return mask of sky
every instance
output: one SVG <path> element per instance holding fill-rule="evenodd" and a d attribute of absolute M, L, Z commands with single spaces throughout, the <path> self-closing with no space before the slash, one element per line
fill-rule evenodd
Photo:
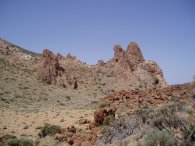
<path fill-rule="evenodd" d="M 114 56 L 113 47 L 116 44 L 120 44 L 125 50 L 130 42 L 135 41 L 138 43 L 146 60 L 155 60 L 159 65 L 163 71 L 165 78 L 169 84 L 177 84 L 192 81 L 193 75 L 195 75 L 195 0 L 0 0 L 0 37 L 22 47 L 35 52 L 42 52 L 44 48 L 48 48 L 55 53 L 59 52 L 64 56 L 70 53 L 82 61 L 91 64 L 96 64 L 99 59 L 107 61 Z"/>

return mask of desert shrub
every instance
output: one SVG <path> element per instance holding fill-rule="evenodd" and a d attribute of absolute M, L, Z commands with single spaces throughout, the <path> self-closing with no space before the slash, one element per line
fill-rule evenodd
<path fill-rule="evenodd" d="M 178 107 L 177 108 L 178 105 L 174 103 L 169 103 L 167 104 L 166 104 L 158 109 L 157 109 L 160 113 L 165 114 L 169 113 L 173 113 L 177 111 Z"/>
<path fill-rule="evenodd" d="M 149 116 L 151 118 L 155 118 L 159 116 L 164 116 L 175 113 L 178 109 L 178 105 L 176 104 L 169 103 L 169 104 L 164 105 L 156 109 L 154 110 L 156 111 L 151 112 Z"/>
<path fill-rule="evenodd" d="M 142 122 L 145 123 L 149 120 L 149 116 L 152 112 L 153 114 L 153 110 L 147 106 L 145 105 L 141 107 L 134 112 L 134 113 L 136 116 L 137 117 L 141 118 Z"/>
<path fill-rule="evenodd" d="M 68 94 L 65 98 L 68 100 L 71 100 L 71 98 Z"/>
<path fill-rule="evenodd" d="M 34 141 L 34 145 L 37 146 L 39 145 L 40 141 L 41 140 L 37 139 Z"/>
<path fill-rule="evenodd" d="M 103 135 L 100 140 L 100 143 L 105 144 L 117 142 L 120 142 L 127 137 L 130 137 L 128 136 L 136 134 L 140 131 L 141 127 L 141 122 L 139 120 L 131 118 L 126 118 L 122 119 L 116 120 L 106 127 L 107 128 L 102 130 L 104 131 L 101 131 Z"/>
<path fill-rule="evenodd" d="M 183 144 L 185 146 L 194 146 L 195 144 L 195 123 L 189 123 L 189 125 L 187 125 L 183 133 L 183 139 L 184 137 Z"/>
<path fill-rule="evenodd" d="M 179 97 L 175 96 L 171 96 L 171 101 L 179 101 Z"/>
<path fill-rule="evenodd" d="M 152 120 L 154 121 L 152 121 L 155 127 L 160 127 L 163 121 L 164 117 L 165 116 L 160 115 L 158 116 L 157 117 Z"/>
<path fill-rule="evenodd" d="M 115 117 L 112 115 L 108 115 L 104 120 L 103 125 L 108 125 L 115 120 Z"/>
<path fill-rule="evenodd" d="M 146 137 L 144 139 L 144 146 L 176 146 L 177 144 L 176 139 L 170 134 L 166 131 L 164 130 L 156 132 L 146 135 Z"/>
<path fill-rule="evenodd" d="M 60 133 L 61 131 L 61 127 L 57 125 L 53 125 L 46 123 L 45 124 L 42 128 L 40 132 L 38 134 L 39 137 L 44 137 L 48 135 L 53 135 L 57 133 Z"/>
<path fill-rule="evenodd" d="M 194 111 L 194 110 L 191 106 L 187 106 L 186 108 L 185 106 L 185 112 L 186 112 L 190 115 L 192 115 Z"/>
<path fill-rule="evenodd" d="M 166 129 L 169 128 L 167 129 L 175 128 L 183 126 L 184 122 L 184 121 L 181 120 L 175 113 L 175 112 L 179 110 L 179 108 L 177 104 L 167 104 L 155 110 L 149 114 L 150 121 L 152 125 L 160 130 Z"/>
<path fill-rule="evenodd" d="M 33 140 L 26 138 L 21 138 L 19 141 L 19 146 L 33 146 L 34 144 L 33 145 Z"/>
<path fill-rule="evenodd" d="M 7 146 L 19 146 L 19 140 L 16 138 L 11 138 L 7 140 Z"/>
<path fill-rule="evenodd" d="M 102 134 L 103 134 L 107 132 L 108 128 L 108 126 L 106 125 L 102 126 L 101 125 L 100 132 Z"/>

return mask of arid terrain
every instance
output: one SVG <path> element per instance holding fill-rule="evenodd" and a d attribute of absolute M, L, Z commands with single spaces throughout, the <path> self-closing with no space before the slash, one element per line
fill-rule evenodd
<path fill-rule="evenodd" d="M 140 48 L 136 42 L 130 43 L 125 50 L 119 45 L 115 45 L 113 49 L 114 53 L 113 58 L 106 62 L 100 59 L 96 65 L 89 65 L 79 60 L 74 56 L 70 54 L 64 56 L 59 53 L 55 54 L 48 49 L 44 49 L 42 54 L 29 51 L 18 46 L 1 39 L 0 42 L 0 140 L 0 146 L 66 146 L 70 145 L 79 146 L 90 146 L 94 145 L 101 146 L 107 145 L 126 146 L 195 146 L 195 87 L 190 83 L 179 85 L 168 85 L 163 76 L 163 72 L 156 62 L 151 60 L 145 60 Z"/>

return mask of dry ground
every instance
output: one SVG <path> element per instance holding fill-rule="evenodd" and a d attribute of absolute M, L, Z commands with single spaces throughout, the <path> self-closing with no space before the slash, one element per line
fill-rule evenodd
<path fill-rule="evenodd" d="M 50 110 L 52 109 L 45 109 L 43 108 L 39 110 L 41 111 L 33 112 L 18 112 L 11 110 L 0 109 L 0 117 L 1 115 L 0 122 L 0 133 L 3 134 L 12 134 L 18 137 L 23 136 L 25 136 L 36 137 L 39 131 L 39 128 L 45 124 L 43 123 L 48 123 L 52 124 L 59 125 L 62 127 L 66 127 L 69 126 L 74 125 L 79 128 L 84 129 L 87 127 L 87 124 L 80 125 L 78 122 L 80 118 L 81 119 L 84 118 L 89 120 L 93 120 L 93 110 L 79 110 L 75 109 L 71 110 L 67 109 L 62 110 L 56 109 Z"/>
<path fill-rule="evenodd" d="M 36 73 L 29 69 L 18 64 L 11 64 L 7 62 L 0 56 L 0 134 L 10 134 L 18 136 L 26 135 L 31 137 L 37 136 L 40 127 L 47 123 L 59 125 L 65 127 L 75 124 L 74 125 L 80 128 L 84 128 L 88 125 L 80 125 L 76 123 L 81 117 L 92 120 L 94 111 L 97 106 L 99 99 L 105 95 L 93 89 L 96 85 L 89 88 L 79 88 L 78 90 L 66 89 L 51 85 L 45 85 L 41 83 L 37 80 Z"/>

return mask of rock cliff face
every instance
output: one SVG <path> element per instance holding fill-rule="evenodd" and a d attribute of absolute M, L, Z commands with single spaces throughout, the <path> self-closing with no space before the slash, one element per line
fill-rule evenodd
<path fill-rule="evenodd" d="M 50 84 L 56 84 L 57 80 L 58 75 L 59 76 L 63 76 L 62 75 L 64 72 L 64 68 L 61 67 L 58 60 L 58 57 L 53 54 L 52 52 L 47 49 L 46 48 L 43 52 L 42 59 L 42 63 L 39 70 L 37 71 L 39 72 L 38 75 L 42 82 Z"/>
<path fill-rule="evenodd" d="M 137 44 L 138 43 L 133 42 L 129 44 L 125 53 L 125 62 L 126 62 L 128 63 L 131 70 L 134 71 L 136 69 L 137 65 L 144 62 L 145 60 L 139 47 Z"/>
<path fill-rule="evenodd" d="M 126 51 L 123 50 L 120 45 L 115 45 L 113 51 L 114 49 L 114 56 L 112 60 L 110 61 L 114 63 L 114 62 L 118 63 L 117 62 L 121 65 L 126 68 L 128 68 L 132 71 L 134 71 L 138 64 L 139 64 L 145 61 L 140 49 L 138 45 L 136 44 L 138 43 L 133 42 L 129 44 Z"/>
<path fill-rule="evenodd" d="M 59 54 L 56 55 L 47 49 L 43 50 L 43 55 L 40 66 L 38 70 L 39 74 L 39 78 L 45 83 L 59 85 L 65 87 L 69 87 L 77 89 L 81 86 L 87 87 L 87 86 L 91 87 L 92 84 L 99 84 L 98 88 L 107 93 L 107 92 L 121 90 L 129 90 L 137 88 L 142 88 L 143 90 L 147 89 L 154 88 L 166 87 L 167 85 L 164 79 L 162 71 L 158 65 L 153 61 L 145 61 L 141 51 L 137 43 L 133 42 L 128 45 L 126 50 L 122 49 L 120 45 L 115 45 L 113 49 L 114 51 L 114 57 L 107 62 L 102 61 L 104 60 L 99 60 L 97 65 L 93 66 L 87 65 L 78 60 L 73 56 L 69 54 L 65 57 Z"/>
<path fill-rule="evenodd" d="M 159 66 L 153 61 L 145 61 L 145 60 L 141 51 L 140 48 L 136 42 L 131 42 L 128 46 L 126 50 L 122 49 L 120 45 L 115 45 L 113 49 L 114 51 L 114 57 L 111 59 L 106 63 L 103 63 L 105 64 L 101 66 L 99 62 L 96 67 L 98 68 L 99 72 L 110 73 L 109 78 L 106 78 L 105 81 L 109 87 L 116 90 L 120 90 L 125 89 L 125 90 L 130 89 L 140 88 L 144 89 L 158 87 L 166 87 L 167 85 L 165 80 L 163 76 L 163 73 Z"/>
<path fill-rule="evenodd" d="M 50 84 L 57 85 L 61 86 L 65 88 L 68 87 L 75 89 L 79 88 L 78 87 L 77 81 L 76 78 L 73 77 L 67 73 L 66 73 L 64 68 L 60 65 L 59 60 L 64 58 L 64 57 L 58 54 L 57 55 L 53 54 L 54 53 L 47 49 L 43 50 L 42 59 L 38 68 L 38 78 L 44 83 Z"/>

